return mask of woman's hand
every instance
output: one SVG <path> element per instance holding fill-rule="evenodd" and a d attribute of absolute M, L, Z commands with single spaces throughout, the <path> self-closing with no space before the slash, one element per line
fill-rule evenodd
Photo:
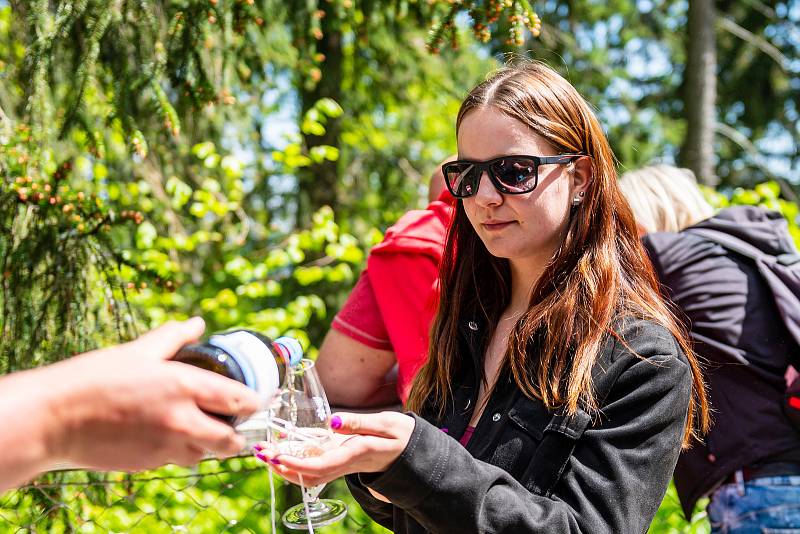
<path fill-rule="evenodd" d="M 342 439 L 340 445 L 332 448 L 315 457 L 299 458 L 276 453 L 267 442 L 256 445 L 257 457 L 263 461 L 284 478 L 296 484 L 301 484 L 308 487 L 326 483 L 348 474 L 359 472 L 384 472 L 400 455 L 405 449 L 414 429 L 415 421 L 410 416 L 395 412 L 382 412 L 373 414 L 337 413 L 331 419 L 331 427 Z"/>

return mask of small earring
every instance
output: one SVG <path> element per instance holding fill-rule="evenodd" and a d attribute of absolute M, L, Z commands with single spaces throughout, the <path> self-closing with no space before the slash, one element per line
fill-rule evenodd
<path fill-rule="evenodd" d="M 572 201 L 572 203 L 573 207 L 578 206 L 581 202 L 581 198 L 579 197 L 574 197 Z"/>

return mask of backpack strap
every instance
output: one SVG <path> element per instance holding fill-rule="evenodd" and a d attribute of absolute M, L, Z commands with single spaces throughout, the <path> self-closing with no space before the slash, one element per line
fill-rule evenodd
<path fill-rule="evenodd" d="M 786 253 L 776 256 L 768 254 L 742 240 L 720 231 L 704 228 L 688 228 L 685 232 L 699 236 L 718 244 L 729 250 L 756 261 L 763 260 L 774 257 L 777 262 L 786 266 L 790 266 L 800 262 L 800 254 L 796 253 Z"/>

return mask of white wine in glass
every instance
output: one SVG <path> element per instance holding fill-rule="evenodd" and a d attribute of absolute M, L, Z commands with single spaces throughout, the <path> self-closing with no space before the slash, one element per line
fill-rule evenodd
<path fill-rule="evenodd" d="M 331 411 L 325 394 L 312 360 L 303 359 L 299 364 L 291 368 L 286 386 L 277 391 L 270 402 L 268 415 L 271 421 L 269 428 L 268 440 L 278 453 L 298 457 L 306 457 L 317 456 L 335 445 L 334 436 L 329 426 Z M 288 509 L 282 516 L 282 521 L 287 528 L 301 530 L 328 525 L 344 518 L 347 512 L 346 506 L 342 501 L 334 499 L 320 499 L 319 495 L 325 484 L 302 489 L 304 503 Z"/>

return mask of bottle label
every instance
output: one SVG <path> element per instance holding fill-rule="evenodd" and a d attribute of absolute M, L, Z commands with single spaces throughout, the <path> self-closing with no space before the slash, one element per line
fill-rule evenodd
<path fill-rule="evenodd" d="M 268 347 L 260 340 L 249 332 L 238 331 L 232 333 L 210 336 L 208 343 L 225 351 L 234 359 L 242 370 L 247 385 L 258 393 L 263 403 L 267 402 L 272 394 L 280 385 L 279 369 L 274 357 Z"/>

